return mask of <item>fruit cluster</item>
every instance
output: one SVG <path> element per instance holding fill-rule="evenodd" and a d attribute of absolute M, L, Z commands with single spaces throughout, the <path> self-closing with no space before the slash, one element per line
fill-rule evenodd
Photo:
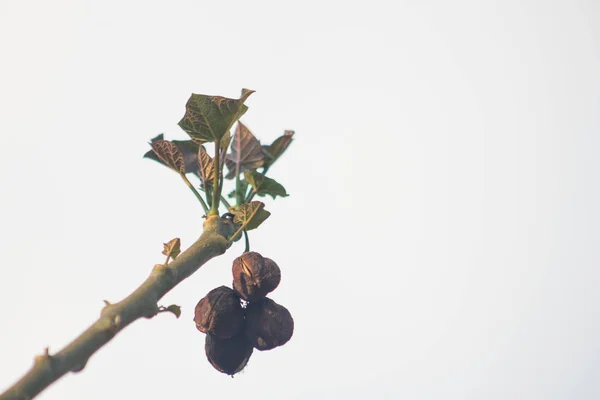
<path fill-rule="evenodd" d="M 269 350 L 282 345 L 289 341 L 293 334 L 294 322 L 288 310 L 265 296 L 278 286 L 281 278 L 281 271 L 275 262 L 255 252 L 246 252 L 234 260 L 232 269 L 233 275 L 233 289 L 223 286 L 213 289 L 196 304 L 194 321 L 198 330 L 206 334 L 205 351 L 208 359 L 215 369 L 232 376 L 244 368 L 254 350 Z"/>

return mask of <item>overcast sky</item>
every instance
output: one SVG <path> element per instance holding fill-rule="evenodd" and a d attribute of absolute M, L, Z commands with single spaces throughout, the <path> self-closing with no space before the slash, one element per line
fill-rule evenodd
<path fill-rule="evenodd" d="M 277 1 L 0 1 L 0 133 L 4 150 L 0 159 L 0 305 L 0 392 L 21 376 L 47 345 L 52 353 L 63 347 L 98 317 L 104 299 L 115 303 L 131 292 L 162 259 L 162 243 L 179 236 L 185 248 L 201 234 L 202 209 L 176 174 L 143 157 L 149 139 L 163 131 L 168 139 L 187 139 L 177 125 L 190 92 L 238 97 L 242 87 L 257 90 L 246 102 L 250 108 L 242 120 L 264 144 L 292 128 L 297 138 L 270 174 L 285 186 L 291 197 L 266 202 L 272 218 L 251 235 L 252 248 L 280 264 L 283 282 L 271 297 L 291 311 L 297 325 L 289 344 L 268 352 L 255 352 L 245 370 L 233 379 L 214 370 L 204 356 L 204 336 L 193 327 L 193 306 L 212 288 L 231 283 L 231 261 L 244 251 L 240 242 L 169 293 L 160 304 L 180 304 L 184 313 L 180 319 L 164 314 L 132 324 L 92 358 L 83 373 L 66 376 L 38 397 L 44 400 L 237 398 L 242 399 L 600 399 L 600 160 L 600 7 L 596 1 Z"/>

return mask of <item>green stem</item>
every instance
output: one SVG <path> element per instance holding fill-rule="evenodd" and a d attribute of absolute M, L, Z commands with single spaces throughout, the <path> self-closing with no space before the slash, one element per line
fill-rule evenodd
<path fill-rule="evenodd" d="M 211 187 L 207 185 L 204 191 L 205 192 L 205 196 L 208 204 L 208 207 L 211 208 L 212 206 L 212 192 Z"/>
<path fill-rule="evenodd" d="M 245 203 L 246 202 L 247 203 L 251 201 L 257 192 L 254 190 L 252 190 L 249 195 L 246 199 Z"/>
<path fill-rule="evenodd" d="M 208 215 L 218 215 L 218 209 L 220 201 L 220 187 L 219 183 L 220 169 L 220 140 L 215 140 L 215 155 L 213 161 L 213 173 L 214 177 L 213 182 L 212 205 L 211 209 Z"/>
<path fill-rule="evenodd" d="M 250 250 L 249 238 L 246 230 L 243 231 L 245 238 L 245 249 L 244 253 L 249 252 Z"/>
<path fill-rule="evenodd" d="M 239 207 L 243 202 L 244 198 L 244 194 L 240 193 L 241 185 L 240 177 L 239 164 L 236 163 L 236 192 L 235 190 L 236 196 L 236 203 Z"/>
<path fill-rule="evenodd" d="M 222 202 L 225 207 L 226 207 L 228 211 L 230 210 L 231 206 L 225 198 L 225 196 L 221 196 L 221 204 Z"/>
<path fill-rule="evenodd" d="M 179 174 L 181 177 L 200 202 L 203 208 L 205 213 L 208 213 L 209 209 L 203 198 L 201 196 L 188 179 L 184 173 Z"/>

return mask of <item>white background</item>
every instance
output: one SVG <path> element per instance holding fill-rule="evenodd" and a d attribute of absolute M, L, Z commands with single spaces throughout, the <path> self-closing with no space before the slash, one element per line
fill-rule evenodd
<path fill-rule="evenodd" d="M 160 304 L 180 303 L 184 313 L 179 321 L 167 314 L 134 323 L 94 356 L 81 374 L 66 376 L 40 395 L 39 399 L 182 399 L 205 398 L 282 399 L 592 399 L 600 398 L 599 186 L 600 112 L 600 7 L 596 1 L 295 1 L 0 1 L 0 260 L 0 391 L 20 377 L 46 345 L 57 352 L 98 317 L 104 299 L 114 302 L 129 294 L 162 259 L 162 243 L 178 235 L 186 248 L 201 233 L 201 207 L 176 174 L 143 157 L 149 139 L 162 131 L 170 139 L 187 139 L 177 126 L 190 92 L 238 97 L 242 87 L 254 89 L 243 122 L 266 144 L 288 129 L 296 130 L 296 139 L 270 175 L 285 185 L 291 197 L 266 203 L 273 216 L 251 236 L 252 248 L 275 260 L 282 269 L 282 283 L 271 297 L 291 310 L 297 324 L 293 339 L 284 347 L 253 355 L 245 371 L 232 379 L 215 371 L 204 358 L 204 339 L 192 322 L 194 304 L 212 288 L 231 282 L 230 262 L 244 250 L 241 242 L 168 294 Z"/>

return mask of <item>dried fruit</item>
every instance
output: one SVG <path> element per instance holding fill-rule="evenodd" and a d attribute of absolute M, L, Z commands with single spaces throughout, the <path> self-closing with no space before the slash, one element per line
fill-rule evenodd
<path fill-rule="evenodd" d="M 250 302 L 246 309 L 246 324 L 244 330 L 247 338 L 254 347 L 259 350 L 269 350 L 282 345 L 289 341 L 293 334 L 294 324 L 293 318 L 288 310 L 267 297 L 258 302 Z"/>
<path fill-rule="evenodd" d="M 210 334 L 206 334 L 205 346 L 205 350 L 207 358 L 214 368 L 221 372 L 229 375 L 233 375 L 242 370 L 246 365 L 253 352 L 253 348 L 246 338 L 243 332 L 238 333 L 240 334 L 227 339 L 222 339 Z"/>
<path fill-rule="evenodd" d="M 232 269 L 233 275 L 233 287 L 240 297 L 247 301 L 256 301 L 264 297 L 278 286 L 281 279 L 281 273 L 279 268 L 275 262 L 267 258 L 263 258 L 258 252 L 247 252 L 234 260 Z"/>
<path fill-rule="evenodd" d="M 220 338 L 230 338 L 240 331 L 244 322 L 244 311 L 241 306 L 240 300 L 233 290 L 225 286 L 221 286 L 212 290 L 203 298 L 198 302 L 195 308 L 195 321 L 197 329 L 205 333 L 209 333 Z"/>

